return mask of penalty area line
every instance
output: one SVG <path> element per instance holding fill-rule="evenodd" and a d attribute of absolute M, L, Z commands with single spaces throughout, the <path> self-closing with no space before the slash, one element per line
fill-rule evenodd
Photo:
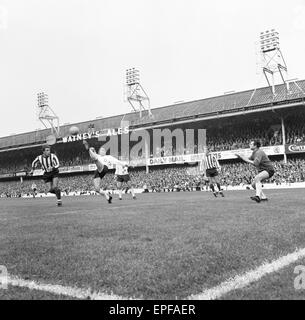
<path fill-rule="evenodd" d="M 27 288 L 30 290 L 35 290 L 42 291 L 50 293 L 57 295 L 62 295 L 67 296 L 72 298 L 92 300 L 133 300 L 133 299 L 120 296 L 113 294 L 108 294 L 97 291 L 93 291 L 89 288 L 90 289 L 83 289 L 74 287 L 59 285 L 49 284 L 35 281 L 31 280 L 25 280 L 21 278 L 14 276 L 8 276 L 7 279 L 2 279 L 2 284 L 6 284 L 9 286 Z"/>
<path fill-rule="evenodd" d="M 276 272 L 285 267 L 286 267 L 300 259 L 305 257 L 305 248 L 297 249 L 296 251 L 271 262 L 272 263 L 265 263 L 257 268 L 240 275 L 238 275 L 225 281 L 219 285 L 209 289 L 204 290 L 202 293 L 191 295 L 185 299 L 192 300 L 212 300 L 217 299 L 235 290 L 244 288 L 250 284 L 255 282 L 259 280 L 266 275 Z"/>

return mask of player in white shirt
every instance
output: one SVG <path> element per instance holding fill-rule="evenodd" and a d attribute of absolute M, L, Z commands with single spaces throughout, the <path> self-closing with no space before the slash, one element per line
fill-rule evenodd
<path fill-rule="evenodd" d="M 90 148 L 88 142 L 84 139 L 83 143 L 88 151 L 89 150 L 90 157 L 96 162 L 97 169 L 94 176 L 94 180 L 95 192 L 105 195 L 109 203 L 111 204 L 112 196 L 100 189 L 100 183 L 103 178 L 109 170 L 108 167 L 112 166 L 116 167 L 115 175 L 117 176 L 117 185 L 119 192 L 119 199 L 122 200 L 122 182 L 126 182 L 131 191 L 133 199 L 136 199 L 133 188 L 131 184 L 130 179 L 128 172 L 128 164 L 121 161 L 110 155 L 106 155 L 106 152 L 104 148 L 100 148 L 98 155 L 94 148 Z"/>
<path fill-rule="evenodd" d="M 121 163 L 116 165 L 116 169 L 115 174 L 117 178 L 117 187 L 119 191 L 119 200 L 122 200 L 122 183 L 125 182 L 130 190 L 133 198 L 135 201 L 136 197 L 135 196 L 133 187 L 131 183 L 130 177 L 128 171 L 128 164 L 126 163 L 121 162 Z"/>
<path fill-rule="evenodd" d="M 95 191 L 100 194 L 105 196 L 108 201 L 108 203 L 111 203 L 112 199 L 112 197 L 108 192 L 104 191 L 100 188 L 100 185 L 101 181 L 109 170 L 109 167 L 120 164 L 123 165 L 121 162 L 112 156 L 108 155 L 107 156 L 104 148 L 99 149 L 100 154 L 96 153 L 95 149 L 93 147 L 89 147 L 88 141 L 84 140 L 83 143 L 85 147 L 89 152 L 91 159 L 95 161 L 97 168 L 94 175 L 94 180 L 93 180 Z"/>

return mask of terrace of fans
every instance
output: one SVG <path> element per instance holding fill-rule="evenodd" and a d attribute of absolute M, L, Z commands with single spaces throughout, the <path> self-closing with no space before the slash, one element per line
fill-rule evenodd
<path fill-rule="evenodd" d="M 263 146 L 280 146 L 286 144 L 302 144 L 305 139 L 305 111 L 304 106 L 305 100 L 305 80 L 290 83 L 290 91 L 283 85 L 276 86 L 274 96 L 269 88 L 263 88 L 236 93 L 159 108 L 152 109 L 153 119 L 145 116 L 140 120 L 135 112 L 124 115 L 124 121 L 129 121 L 131 130 L 135 128 L 165 128 L 174 129 L 178 127 L 198 129 L 203 128 L 207 129 L 207 144 L 213 152 L 248 148 L 248 144 L 251 139 L 260 139 Z M 22 171 L 26 172 L 30 170 L 31 162 L 41 151 L 40 146 L 45 142 L 46 136 L 51 133 L 48 129 L 8 137 L 0 138 L 0 164 L 1 188 L 0 193 L 5 194 L 5 189 L 12 191 L 7 194 L 19 194 L 28 192 L 30 181 L 25 177 L 24 183 L 20 185 L 19 177 L 5 175 Z M 173 189 L 177 185 L 181 190 L 187 185 L 194 187 L 204 184 L 201 178 L 186 174 L 189 166 L 174 166 L 150 168 L 150 173 L 146 174 L 144 168 L 138 168 L 132 171 L 133 179 L 137 187 L 142 187 L 144 181 L 153 190 Z M 271 157 L 276 164 L 278 171 L 271 182 L 282 183 L 305 181 L 302 173 L 304 166 L 304 160 L 303 153 L 296 155 L 288 155 L 286 164 L 282 154 Z M 88 164 L 92 162 L 80 141 L 65 143 L 61 139 L 51 148 L 59 157 L 61 166 L 69 167 Z M 220 161 L 223 166 L 222 175 L 222 184 L 229 185 L 246 184 L 253 172 L 236 160 Z M 91 190 L 91 176 L 85 172 L 81 175 L 62 175 L 63 189 L 72 191 L 79 190 Z M 76 124 L 84 134 L 90 126 L 96 130 L 119 127 L 123 116 L 118 116 L 84 122 Z M 170 154 L 183 153 L 188 154 L 188 148 L 181 150 L 160 148 L 156 156 L 164 157 Z M 111 187 L 114 181 L 112 172 L 104 183 Z M 70 126 L 61 126 L 61 135 L 66 137 Z M 91 139 L 90 144 L 98 148 L 102 143 L 95 139 Z M 199 145 L 194 148 L 197 153 Z M 240 172 L 250 172 L 247 175 Z"/>

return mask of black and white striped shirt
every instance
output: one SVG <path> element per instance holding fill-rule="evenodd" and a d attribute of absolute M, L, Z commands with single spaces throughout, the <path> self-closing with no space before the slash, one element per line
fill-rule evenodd
<path fill-rule="evenodd" d="M 215 155 L 214 155 L 210 153 L 206 155 L 203 160 L 203 165 L 206 170 L 209 169 L 220 169 L 220 166 L 218 161 Z"/>
<path fill-rule="evenodd" d="M 56 155 L 52 153 L 50 155 L 46 157 L 42 155 L 37 156 L 35 160 L 33 161 L 32 166 L 33 170 L 40 162 L 40 164 L 42 168 L 45 172 L 49 172 L 53 170 L 53 168 L 58 168 L 59 166 L 59 161 Z"/>

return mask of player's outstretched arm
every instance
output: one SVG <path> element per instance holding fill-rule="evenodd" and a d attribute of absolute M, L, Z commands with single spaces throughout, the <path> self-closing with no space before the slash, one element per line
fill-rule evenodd
<path fill-rule="evenodd" d="M 28 173 L 28 175 L 32 176 L 34 172 L 36 165 L 35 167 L 31 167 L 31 169 Z"/>
<path fill-rule="evenodd" d="M 34 170 L 36 167 L 39 161 L 39 157 L 40 156 L 36 157 L 34 161 L 32 162 L 31 169 L 29 173 L 29 175 L 33 175 Z"/>
<path fill-rule="evenodd" d="M 53 167 L 52 165 L 53 169 L 58 169 L 59 167 L 59 162 L 58 158 L 54 153 L 53 156 Z"/>
<path fill-rule="evenodd" d="M 89 143 L 85 140 L 83 140 L 83 144 L 86 150 L 89 150 Z"/>
<path fill-rule="evenodd" d="M 254 164 L 254 162 L 246 157 L 240 154 L 236 153 L 235 154 L 236 156 L 246 162 L 252 164 Z"/>
<path fill-rule="evenodd" d="M 89 146 L 89 143 L 85 140 L 83 140 L 83 144 L 85 148 L 85 149 L 89 151 L 89 156 L 90 154 L 91 159 L 96 160 L 98 155 L 97 154 L 94 148 Z"/>
<path fill-rule="evenodd" d="M 109 156 L 109 160 L 111 161 L 113 165 L 118 165 L 123 167 L 126 163 L 119 160 L 112 156 Z"/>
<path fill-rule="evenodd" d="M 89 154 L 91 158 L 91 159 L 96 160 L 98 159 L 98 155 L 93 147 L 90 147 L 89 150 Z"/>

